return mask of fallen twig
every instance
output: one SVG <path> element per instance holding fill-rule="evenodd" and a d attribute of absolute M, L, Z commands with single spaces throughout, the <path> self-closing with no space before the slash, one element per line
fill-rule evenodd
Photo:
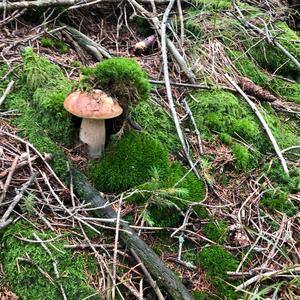
<path fill-rule="evenodd" d="M 15 82 L 12 80 L 8 85 L 0 99 L 0 106 L 1 106 L 8 95 L 12 90 L 13 87 Z"/>
<path fill-rule="evenodd" d="M 289 172 L 286 161 L 284 158 L 275 138 L 274 137 L 268 125 L 264 119 L 262 115 L 256 106 L 242 90 L 233 80 L 228 74 L 225 74 L 225 75 L 227 79 L 235 88 L 246 101 L 252 109 L 257 116 L 266 132 L 281 163 L 285 173 L 289 176 Z"/>

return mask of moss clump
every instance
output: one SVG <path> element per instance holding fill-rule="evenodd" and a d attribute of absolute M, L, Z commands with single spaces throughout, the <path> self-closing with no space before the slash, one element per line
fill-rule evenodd
<path fill-rule="evenodd" d="M 24 62 L 23 71 L 24 76 L 24 80 L 27 86 L 30 90 L 34 92 L 37 88 L 41 87 L 42 88 L 48 86 L 55 86 L 58 81 L 67 81 L 61 69 L 56 65 L 52 63 L 47 59 L 34 53 L 33 48 L 25 48 L 23 55 Z"/>
<path fill-rule="evenodd" d="M 229 271 L 235 271 L 238 265 L 238 262 L 236 258 L 222 247 L 220 246 L 214 245 L 207 248 L 203 248 L 197 255 L 195 263 L 201 266 L 205 271 L 210 278 L 215 288 L 218 295 L 221 299 L 237 299 L 240 295 L 237 293 L 235 293 L 234 289 L 225 282 L 228 278 L 226 272 Z"/>
<path fill-rule="evenodd" d="M 219 138 L 224 144 L 228 145 L 232 144 L 232 140 L 233 140 L 231 136 L 229 134 L 225 133 L 221 133 L 219 136 Z"/>
<path fill-rule="evenodd" d="M 256 164 L 254 156 L 252 156 L 248 149 L 240 144 L 234 143 L 232 146 L 232 151 L 235 161 L 235 166 L 236 166 L 238 170 L 245 171 L 250 168 Z"/>
<path fill-rule="evenodd" d="M 140 66 L 134 59 L 124 58 L 111 58 L 97 64 L 95 68 L 87 68 L 83 69 L 83 73 L 89 76 L 91 81 L 101 85 L 102 88 L 114 96 L 124 104 L 132 103 L 140 101 L 145 101 L 149 99 L 151 85 L 150 84 L 145 73 Z"/>
<path fill-rule="evenodd" d="M 232 50 L 228 50 L 227 52 L 229 56 L 233 62 L 235 66 L 241 74 L 241 75 L 250 79 L 256 84 L 261 86 L 264 87 L 266 86 L 269 80 L 268 76 L 260 69 L 261 68 L 254 63 L 251 59 L 246 56 L 248 55 L 241 52 L 242 51 Z"/>
<path fill-rule="evenodd" d="M 260 67 L 247 57 L 247 55 L 239 51 L 228 51 L 229 56 L 233 61 L 236 67 L 242 75 L 252 80 L 256 84 L 269 90 L 280 97 L 292 102 L 300 103 L 299 95 L 300 93 L 300 83 L 293 83 L 277 78 L 273 78 L 269 75 L 268 75 L 260 69 Z"/>
<path fill-rule="evenodd" d="M 91 163 L 89 170 L 89 174 L 93 180 L 95 186 L 100 190 L 106 192 L 120 192 L 141 184 L 150 179 L 151 170 L 155 167 L 163 170 L 169 168 L 168 153 L 161 143 L 146 133 L 129 132 L 120 140 L 113 141 L 108 147 L 102 159 L 98 162 Z"/>
<path fill-rule="evenodd" d="M 217 243 L 221 243 L 225 241 L 226 240 L 228 231 L 227 230 L 227 226 L 228 226 L 226 222 L 222 220 L 221 220 L 214 222 L 210 222 L 204 225 L 203 228 L 203 232 L 207 238 Z"/>
<path fill-rule="evenodd" d="M 57 39 L 46 37 L 42 37 L 40 41 L 41 45 L 41 46 L 54 49 L 58 51 L 63 54 L 68 53 L 70 50 L 69 46 L 64 41 Z"/>
<path fill-rule="evenodd" d="M 32 91 L 27 88 L 23 81 L 14 77 L 10 77 L 8 80 L 14 79 L 16 82 L 14 91 L 8 95 L 6 100 L 4 103 L 5 108 L 9 110 L 15 110 L 21 113 L 10 122 L 21 130 L 19 134 L 31 143 L 42 153 L 51 153 L 53 158 L 50 163 L 54 170 L 60 178 L 67 181 L 69 176 L 67 171 L 66 164 L 67 159 L 64 153 L 46 133 L 44 127 L 41 127 L 43 116 L 41 112 L 37 110 L 32 103 Z M 56 124 L 50 123 L 47 127 L 51 129 Z M 5 88 L 5 83 L 1 83 L 0 90 Z M 6 70 L 0 69 L 0 74 Z"/>
<path fill-rule="evenodd" d="M 260 203 L 262 207 L 266 207 L 272 211 L 272 212 L 279 211 L 284 213 L 291 217 L 292 216 L 296 214 L 299 210 L 299 205 L 298 207 L 288 200 L 288 193 L 278 190 L 274 189 L 274 190 L 266 192 L 260 202 Z"/>
<path fill-rule="evenodd" d="M 195 299 L 196 300 L 208 300 L 212 298 L 206 293 L 202 291 L 193 291 L 192 293 Z"/>
<path fill-rule="evenodd" d="M 274 93 L 283 98 L 289 101 L 294 102 L 300 104 L 300 96 L 299 98 L 300 92 L 300 83 L 291 83 L 281 79 L 275 78 L 274 79 L 270 81 L 270 89 L 274 91 Z"/>
<path fill-rule="evenodd" d="M 63 247 L 66 238 L 65 234 L 58 238 L 53 232 L 47 232 L 43 233 L 31 227 L 24 222 L 19 222 L 11 226 L 0 234 L 0 239 L 4 246 L 4 251 L 1 251 L 0 255 L 5 275 L 5 280 L 8 286 L 23 300 L 38 299 L 59 299 L 62 297 L 59 288 L 59 283 L 63 286 L 68 299 L 78 300 L 94 294 L 95 292 L 88 284 L 86 274 L 88 267 L 94 263 L 89 262 L 92 258 L 81 256 L 74 256 L 71 251 L 65 251 Z M 57 262 L 57 266 L 60 274 L 60 279 L 56 279 L 51 259 L 49 255 L 39 243 L 31 243 L 22 241 L 16 237 L 18 236 L 32 240 L 34 232 L 43 240 L 53 239 L 55 237 L 57 238 L 47 245 L 51 251 L 53 256 Z M 53 280 L 52 284 L 38 269 L 38 267 L 49 274 Z M 30 259 L 32 263 L 23 262 L 18 259 L 22 257 Z M 100 299 L 98 295 L 90 299 Z"/>
<path fill-rule="evenodd" d="M 173 121 L 167 114 L 161 106 L 153 104 L 149 101 L 145 101 L 138 104 L 138 105 L 132 108 L 131 115 L 132 119 L 135 121 L 146 131 L 154 138 L 159 140 L 167 149 L 170 152 L 177 153 L 181 148 L 181 146 L 177 136 L 175 126 Z"/>

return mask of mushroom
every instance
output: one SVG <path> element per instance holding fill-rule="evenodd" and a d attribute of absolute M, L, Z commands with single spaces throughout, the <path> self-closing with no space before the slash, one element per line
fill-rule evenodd
<path fill-rule="evenodd" d="M 80 130 L 80 140 L 88 145 L 89 156 L 93 159 L 101 157 L 105 144 L 105 119 L 109 119 L 114 118 L 122 114 L 123 110 L 116 100 L 110 97 L 103 91 L 95 89 L 89 92 L 81 92 L 79 91 L 71 93 L 64 102 L 64 108 L 69 112 L 74 115 L 82 118 Z"/>

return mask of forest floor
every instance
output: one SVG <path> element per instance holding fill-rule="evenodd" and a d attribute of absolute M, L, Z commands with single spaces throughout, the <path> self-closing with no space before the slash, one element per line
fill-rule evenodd
<path fill-rule="evenodd" d="M 175 104 L 175 117 L 166 87 L 166 73 L 164 69 L 162 39 L 153 28 L 153 19 L 131 1 L 119 3 L 101 3 L 84 7 L 64 7 L 26 8 L 4 13 L 0 22 L 0 96 L 4 95 L 0 102 L 0 299 L 159 299 L 160 291 L 165 299 L 174 299 L 163 286 L 159 292 L 151 285 L 149 275 L 127 246 L 118 241 L 120 217 L 126 221 L 176 275 L 195 299 L 300 299 L 300 159 L 299 118 L 300 114 L 300 52 L 299 33 L 294 25 L 293 12 L 284 1 L 212 1 L 198 0 L 175 5 L 168 18 L 167 33 L 195 78 L 178 64 L 171 51 L 167 52 L 172 99 Z M 64 110 L 63 101 L 71 91 L 100 88 L 119 100 L 128 114 L 108 123 L 105 155 L 97 161 L 89 160 L 85 145 L 78 140 L 80 119 L 73 117 Z M 75 166 L 84 173 L 118 215 L 118 220 L 103 219 L 90 214 L 95 210 L 77 194 L 70 166 Z M 274 137 L 273 144 L 256 115 L 245 100 L 243 91 L 260 113 Z M 87 49 L 90 39 L 113 57 L 134 59 L 138 65 L 126 60 L 100 57 L 95 44 Z M 137 43 L 155 34 L 154 43 L 142 53 L 136 50 Z M 166 9 L 166 4 L 157 4 L 152 16 L 158 16 L 160 25 Z M 139 126 L 127 126 L 123 134 L 117 134 L 127 116 Z M 175 120 L 179 122 L 187 151 L 183 150 Z M 84 42 L 68 26 L 84 34 Z M 143 4 L 144 9 L 151 12 L 154 6 Z M 289 58 L 281 51 L 279 44 L 290 54 Z"/>

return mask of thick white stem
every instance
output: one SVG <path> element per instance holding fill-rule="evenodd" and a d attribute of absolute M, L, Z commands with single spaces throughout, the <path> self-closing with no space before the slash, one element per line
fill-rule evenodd
<path fill-rule="evenodd" d="M 89 119 L 82 119 L 82 121 L 80 131 L 80 140 L 88 145 L 89 154 L 90 158 L 95 159 L 99 158 L 104 150 L 105 144 L 105 121 L 103 120 Z"/>

